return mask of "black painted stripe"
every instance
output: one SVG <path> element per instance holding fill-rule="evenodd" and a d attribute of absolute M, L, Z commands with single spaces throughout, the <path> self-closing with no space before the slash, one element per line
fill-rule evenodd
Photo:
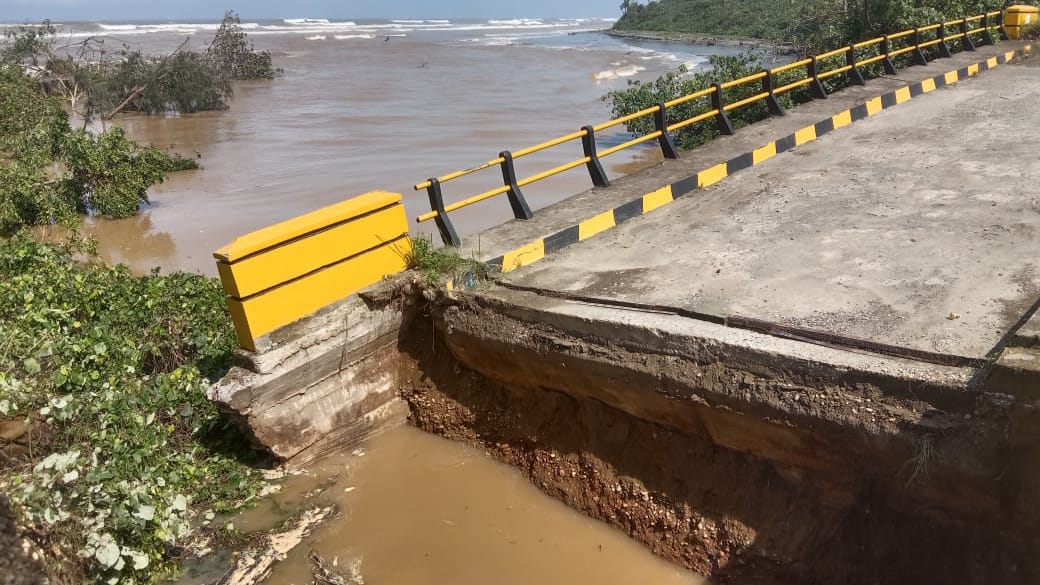
<path fill-rule="evenodd" d="M 498 271 L 501 271 L 503 266 L 504 260 L 504 255 L 502 255 L 491 259 L 485 262 L 488 266 Z"/>
<path fill-rule="evenodd" d="M 776 141 L 776 150 L 777 154 L 791 150 L 795 147 L 795 136 L 796 135 L 792 134 L 780 139 Z"/>
<path fill-rule="evenodd" d="M 896 97 L 894 92 L 890 92 L 881 96 L 882 100 L 882 108 L 886 109 L 897 105 Z"/>
<path fill-rule="evenodd" d="M 981 61 L 979 64 L 979 68 L 980 72 L 989 70 L 988 58 L 987 60 Z"/>
<path fill-rule="evenodd" d="M 815 124 L 815 131 L 817 138 L 829 132 L 834 130 L 833 118 L 829 118 L 819 122 Z"/>
<path fill-rule="evenodd" d="M 754 163 L 754 156 L 752 152 L 748 152 L 740 155 L 728 161 L 727 162 L 727 175 L 731 175 L 742 170 L 752 167 Z"/>
<path fill-rule="evenodd" d="M 946 82 L 945 74 L 939 75 L 932 78 L 933 81 L 937 89 L 940 88 L 946 87 L 947 83 Z"/>
<path fill-rule="evenodd" d="M 696 174 L 695 176 L 688 177 L 676 182 L 671 185 L 673 199 L 680 197 L 694 191 L 698 188 L 698 178 Z"/>
<path fill-rule="evenodd" d="M 910 85 L 909 89 L 911 97 L 918 97 L 924 93 L 922 83 L 918 82 Z"/>
<path fill-rule="evenodd" d="M 859 121 L 868 117 L 868 112 L 866 104 L 860 104 L 850 109 L 851 118 L 853 122 Z"/>
<path fill-rule="evenodd" d="M 964 80 L 970 77 L 967 66 L 966 68 L 958 69 L 956 73 L 957 73 L 959 80 Z"/>
<path fill-rule="evenodd" d="M 579 241 L 579 228 L 576 224 L 544 238 L 544 250 L 545 254 L 556 252 Z"/>
<path fill-rule="evenodd" d="M 615 224 L 619 224 L 642 214 L 643 204 L 642 198 L 640 198 L 629 202 L 613 209 Z"/>

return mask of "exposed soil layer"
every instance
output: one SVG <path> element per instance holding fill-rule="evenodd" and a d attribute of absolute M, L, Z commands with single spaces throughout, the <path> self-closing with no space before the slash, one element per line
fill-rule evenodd
<path fill-rule="evenodd" d="M 936 410 L 925 398 L 883 395 L 884 387 L 861 380 L 827 387 L 823 376 L 814 400 L 827 391 L 836 395 L 830 408 L 843 416 L 794 415 L 802 401 L 769 405 L 769 399 L 724 402 L 725 387 L 667 396 L 653 390 L 668 385 L 668 369 L 648 356 L 599 340 L 579 339 L 545 325 L 537 334 L 555 341 L 538 352 L 525 345 L 531 337 L 509 327 L 523 327 L 479 303 L 455 300 L 440 304 L 414 323 L 399 348 L 415 362 L 402 364 L 403 393 L 411 408 L 411 421 L 421 429 L 485 448 L 493 457 L 521 469 L 540 489 L 593 517 L 620 528 L 661 555 L 721 583 L 757 584 L 796 583 L 1040 583 L 1040 539 L 1031 500 L 1038 491 L 1035 445 L 1039 444 L 1032 408 L 996 407 L 992 396 L 960 396 L 943 404 L 948 415 L 974 422 L 922 433 L 921 413 Z M 591 396 L 616 396 L 624 384 L 645 395 L 650 411 L 671 407 L 673 424 L 660 424 Z M 783 454 L 790 444 L 813 450 L 812 434 L 819 434 L 830 447 L 817 460 L 794 451 L 786 461 Z M 720 446 L 718 430 L 680 422 L 703 420 L 714 415 L 739 439 Z M 491 379 L 484 370 L 517 368 L 508 361 L 524 361 L 532 375 Z M 478 341 L 465 328 L 466 315 L 498 331 Z M 743 391 L 770 396 L 761 368 Z M 875 422 L 873 410 L 898 407 L 908 414 Z M 696 378 L 697 359 L 665 356 L 687 362 L 687 381 Z M 744 440 L 749 447 L 776 441 L 772 449 L 736 449 Z M 510 349 L 492 339 L 496 335 L 517 340 Z M 945 394 L 939 386 L 922 390 L 922 396 Z M 875 406 L 866 413 L 861 400 L 872 395 Z M 584 394 L 573 390 L 576 379 L 590 386 Z M 965 465 L 956 463 L 953 447 L 963 450 Z M 711 379 L 720 380 L 733 373 L 716 370 Z M 484 367 L 464 367 L 483 358 Z"/>

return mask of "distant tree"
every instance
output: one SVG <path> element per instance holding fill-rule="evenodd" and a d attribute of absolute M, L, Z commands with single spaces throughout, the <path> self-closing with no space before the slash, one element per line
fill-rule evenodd
<path fill-rule="evenodd" d="M 228 78 L 235 80 L 270 79 L 275 75 L 270 54 L 265 51 L 255 51 L 253 45 L 247 39 L 246 33 L 242 30 L 239 15 L 232 11 L 227 11 L 215 36 L 207 51 L 207 55 L 221 73 Z"/>

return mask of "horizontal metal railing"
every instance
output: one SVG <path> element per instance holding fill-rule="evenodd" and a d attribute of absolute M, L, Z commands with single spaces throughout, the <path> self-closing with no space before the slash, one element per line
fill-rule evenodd
<path fill-rule="evenodd" d="M 737 79 L 718 83 L 711 87 L 666 101 L 633 113 L 597 124 L 584 126 L 579 130 L 514 152 L 503 151 L 495 158 L 477 166 L 452 172 L 414 185 L 415 190 L 427 190 L 432 211 L 417 216 L 416 222 L 435 220 L 443 242 L 457 247 L 462 244 L 447 213 L 505 194 L 517 219 L 530 219 L 533 215 L 520 188 L 584 165 L 594 186 L 604 187 L 610 184 L 599 159 L 657 139 L 664 158 L 678 158 L 679 154 L 669 133 L 713 119 L 720 134 L 734 134 L 734 129 L 728 113 L 755 104 L 764 103 L 772 115 L 781 115 L 785 112 L 777 98 L 805 87 L 814 99 L 827 99 L 828 93 L 824 81 L 844 75 L 849 84 L 865 84 L 862 68 L 880 63 L 886 74 L 895 74 L 899 57 L 909 58 L 912 64 L 927 64 L 926 49 L 937 49 L 940 57 L 950 57 L 950 43 L 957 42 L 962 51 L 976 50 L 972 35 L 980 35 L 981 44 L 992 44 L 991 27 L 999 28 L 1001 38 L 1007 39 L 1000 10 L 872 38 Z M 517 177 L 514 160 L 577 140 L 582 142 L 583 156 L 522 179 Z M 441 185 L 491 168 L 500 168 L 503 185 L 446 205 Z M 596 133 L 649 116 L 653 116 L 655 130 L 600 151 L 597 147 Z M 670 109 L 699 100 L 705 103 L 704 111 L 670 124 L 666 120 Z M 725 91 L 737 89 L 752 93 L 728 104 L 725 98 Z"/>

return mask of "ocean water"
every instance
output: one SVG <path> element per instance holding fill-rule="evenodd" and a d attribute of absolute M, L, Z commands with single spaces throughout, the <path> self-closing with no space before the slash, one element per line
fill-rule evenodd
<path fill-rule="evenodd" d="M 410 218 L 429 209 L 426 193 L 412 190 L 414 183 L 496 158 L 500 151 L 526 147 L 611 118 L 610 106 L 601 97 L 635 79 L 650 80 L 683 64 L 692 69 L 705 66 L 711 53 L 741 51 L 737 48 L 622 39 L 604 34 L 612 19 L 414 20 L 371 20 L 339 21 L 317 18 L 250 21 L 247 14 L 241 25 L 257 49 L 270 51 L 275 65 L 285 72 L 274 80 L 238 83 L 228 111 L 166 116 L 120 115 L 114 121 L 139 141 L 197 158 L 203 169 L 175 174 L 149 192 L 151 203 L 136 217 L 120 220 L 92 218 L 85 222 L 86 231 L 97 236 L 104 259 L 128 264 L 142 273 L 153 267 L 215 274 L 212 252 L 239 235 L 374 189 L 403 193 Z M 218 27 L 217 21 L 199 22 L 115 22 L 59 23 L 59 40 L 71 44 L 95 36 L 109 52 L 127 45 L 163 55 L 186 41 L 191 48 L 204 49 Z M 581 167 L 524 189 L 535 210 L 590 187 L 590 180 Z M 495 225 L 512 217 L 503 196 L 452 214 L 462 235 Z M 518 161 L 521 178 L 582 156 L 580 143 L 576 141 Z M 493 168 L 444 186 L 448 202 L 500 186 L 500 172 Z M 626 150 L 603 161 L 609 175 L 617 176 L 658 160 L 655 148 Z M 628 138 L 623 128 L 598 136 L 602 146 Z M 432 233 L 431 222 L 414 226 L 416 233 Z"/>

